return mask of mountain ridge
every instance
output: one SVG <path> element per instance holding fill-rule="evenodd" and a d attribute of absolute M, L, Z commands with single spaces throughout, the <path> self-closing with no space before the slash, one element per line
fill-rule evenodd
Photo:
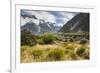
<path fill-rule="evenodd" d="M 69 21 L 61 28 L 59 32 L 74 32 L 72 31 L 77 32 L 85 32 L 83 31 L 89 32 L 89 13 L 81 13 L 79 14 L 74 17 Z"/>

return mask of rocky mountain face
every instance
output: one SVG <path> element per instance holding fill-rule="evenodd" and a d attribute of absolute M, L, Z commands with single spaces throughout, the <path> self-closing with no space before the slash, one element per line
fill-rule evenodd
<path fill-rule="evenodd" d="M 39 29 L 38 24 L 37 26 L 34 22 L 30 21 L 31 22 L 27 22 L 23 27 L 22 25 L 21 30 L 25 30 L 24 29 L 36 34 L 39 33 Z"/>
<path fill-rule="evenodd" d="M 35 16 L 24 16 L 26 15 L 22 16 L 23 21 L 22 19 L 22 21 L 25 23 L 23 24 L 25 25 L 21 26 L 21 30 L 27 29 L 26 30 L 30 31 L 35 34 L 42 34 L 46 32 L 53 32 L 51 33 L 55 32 L 54 33 L 58 31 L 61 27 L 59 27 L 55 26 L 55 23 L 50 22 L 46 22 L 46 21 L 42 19 L 38 20 Z M 38 21 L 38 23 L 35 22 Z"/>
<path fill-rule="evenodd" d="M 89 13 L 81 13 L 79 14 L 78 14 L 75 16 L 65 24 L 61 27 L 62 26 L 55 26 L 55 23 L 49 22 L 46 21 L 42 19 L 39 19 L 34 15 L 29 16 L 31 15 L 22 15 L 21 18 L 22 18 L 21 22 L 24 22 L 22 23 L 23 25 L 22 27 L 21 25 L 21 30 L 27 29 L 26 30 L 30 31 L 35 34 L 42 34 L 46 32 L 56 33 L 59 32 L 66 32 L 64 33 L 73 32 L 89 32 Z"/>
<path fill-rule="evenodd" d="M 69 21 L 61 28 L 59 32 L 89 32 L 89 13 L 81 13 L 79 14 L 74 17 Z"/>

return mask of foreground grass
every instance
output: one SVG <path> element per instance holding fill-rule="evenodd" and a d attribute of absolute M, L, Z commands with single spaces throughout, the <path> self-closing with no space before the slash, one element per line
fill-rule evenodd
<path fill-rule="evenodd" d="M 64 61 L 79 60 L 84 60 L 89 59 L 89 43 L 83 44 L 82 44 L 75 42 L 58 42 L 60 43 L 52 44 L 46 44 L 42 45 L 38 44 L 34 46 L 30 46 L 32 47 L 28 46 L 23 45 L 25 46 L 21 46 L 21 63 L 25 63 L 38 62 L 54 61 Z"/>

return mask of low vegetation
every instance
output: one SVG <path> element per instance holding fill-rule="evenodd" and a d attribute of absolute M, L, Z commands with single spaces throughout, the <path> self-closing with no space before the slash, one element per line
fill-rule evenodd
<path fill-rule="evenodd" d="M 60 49 L 56 48 L 58 49 L 53 49 L 53 50 L 49 52 L 48 57 L 49 60 L 52 61 L 56 61 L 63 60 L 64 56 L 64 51 Z"/>
<path fill-rule="evenodd" d="M 87 60 L 91 57 L 88 55 L 90 55 L 89 51 L 90 51 L 89 43 L 88 39 L 87 40 L 85 39 L 78 40 L 80 39 L 76 37 L 66 38 L 66 37 L 62 39 L 61 37 L 55 34 L 49 33 L 45 33 L 41 35 L 35 35 L 30 32 L 24 30 L 24 31 L 21 32 L 21 50 L 20 48 L 21 52 L 21 63 L 25 63 L 38 62 L 55 61 L 67 61 L 71 60 L 69 61 L 76 60 L 86 60 L 87 58 Z M 88 33 L 87 33 L 83 36 L 87 36 L 86 37 L 87 39 Z"/>
<path fill-rule="evenodd" d="M 36 45 L 37 41 L 36 43 L 36 36 L 31 33 L 31 32 L 24 30 L 22 31 L 21 32 L 21 45 L 25 45 L 32 46 Z"/>

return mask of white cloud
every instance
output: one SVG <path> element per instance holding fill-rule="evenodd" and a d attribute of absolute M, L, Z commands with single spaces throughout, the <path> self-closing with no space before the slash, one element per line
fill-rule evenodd
<path fill-rule="evenodd" d="M 58 17 L 54 14 L 51 13 L 47 11 L 36 11 L 32 10 L 34 11 L 30 10 L 23 10 L 23 12 L 28 14 L 29 15 L 35 15 L 38 20 L 34 20 L 36 19 L 32 20 L 31 18 L 32 21 L 38 24 L 39 24 L 39 20 L 42 19 L 48 22 L 52 22 L 57 24 L 55 25 L 57 25 L 60 26 L 58 25 L 62 26 L 66 23 L 76 15 L 79 13 L 67 12 L 57 12 L 57 14 L 61 16 Z M 23 22 L 26 22 L 30 20 L 30 19 L 27 19 Z M 57 20 L 59 21 L 56 21 Z"/>
<path fill-rule="evenodd" d="M 79 13 L 67 12 L 61 12 L 60 14 L 64 17 L 68 18 L 69 19 L 73 18 L 74 16 L 78 14 Z"/>
<path fill-rule="evenodd" d="M 26 12 L 30 14 L 30 15 L 34 15 L 39 19 L 45 19 L 43 20 L 47 21 L 55 23 L 56 18 L 55 17 L 54 15 L 49 12 L 43 11 L 34 11 L 28 10 L 30 11 L 24 11 Z"/>
<path fill-rule="evenodd" d="M 57 18 L 59 19 L 63 22 L 61 23 L 59 23 L 63 25 L 73 18 L 74 16 L 78 14 L 78 13 L 66 12 L 59 12 L 59 13 L 62 17 Z"/>
<path fill-rule="evenodd" d="M 58 23 L 57 26 L 61 26 L 62 28 L 63 24 L 62 23 Z"/>
<path fill-rule="evenodd" d="M 70 19 L 66 18 L 61 19 L 63 20 L 63 24 L 67 23 Z"/>
<path fill-rule="evenodd" d="M 35 19 L 29 18 L 25 18 L 25 19 L 21 17 L 21 26 L 25 25 L 26 23 L 31 21 L 37 24 L 38 26 L 39 22 L 39 21 Z"/>

